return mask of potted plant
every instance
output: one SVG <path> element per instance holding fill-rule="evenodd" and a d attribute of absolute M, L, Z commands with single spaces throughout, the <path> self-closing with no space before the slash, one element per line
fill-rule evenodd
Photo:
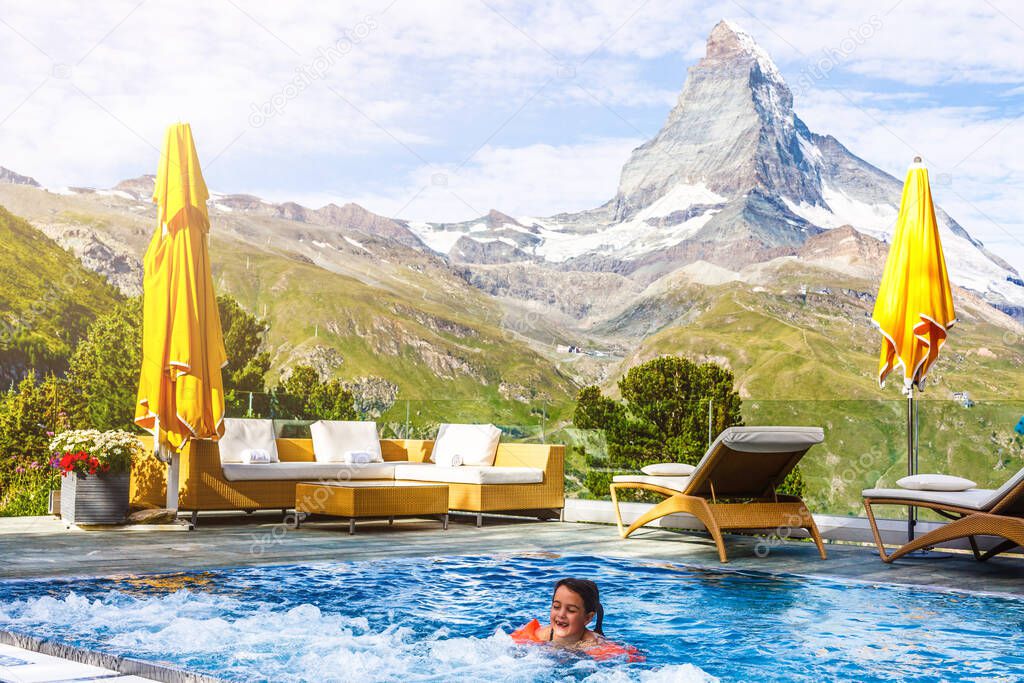
<path fill-rule="evenodd" d="M 50 445 L 53 456 L 50 464 L 62 474 L 60 502 L 61 517 L 68 524 L 119 524 L 124 522 L 128 511 L 130 474 L 132 459 L 141 455 L 143 451 L 142 442 L 135 436 L 125 431 L 69 430 L 55 436 Z"/>

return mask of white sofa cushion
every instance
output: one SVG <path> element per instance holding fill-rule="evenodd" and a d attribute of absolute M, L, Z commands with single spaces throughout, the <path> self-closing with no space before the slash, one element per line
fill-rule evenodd
<path fill-rule="evenodd" d="M 696 468 L 692 465 L 681 463 L 675 463 L 668 462 L 652 464 L 642 467 L 641 470 L 645 475 L 654 476 L 670 476 L 683 477 L 691 475 Z"/>
<path fill-rule="evenodd" d="M 365 452 L 370 453 L 372 462 L 383 463 L 376 423 L 371 421 L 331 421 L 321 420 L 310 425 L 315 461 L 329 463 L 344 462 L 348 453 Z"/>
<path fill-rule="evenodd" d="M 424 466 L 412 464 L 400 464 L 395 469 L 395 480 L 430 481 L 469 484 L 526 484 L 543 483 L 544 471 L 540 469 L 521 467 L 487 467 L 475 466 L 445 467 L 436 465 Z"/>
<path fill-rule="evenodd" d="M 270 454 L 272 461 L 278 461 L 278 455 L 273 424 L 273 420 L 253 419 L 224 418 L 224 434 L 217 442 L 222 465 L 229 463 L 243 463 L 243 452 L 247 450 L 263 450 Z"/>
<path fill-rule="evenodd" d="M 964 491 L 977 487 L 976 482 L 960 477 L 938 474 L 920 474 L 901 478 L 896 483 L 899 487 L 912 490 L 935 491 Z"/>
<path fill-rule="evenodd" d="M 342 481 L 373 479 L 382 479 L 393 480 L 397 464 L 392 462 L 352 465 L 341 463 L 307 462 L 281 462 L 257 465 L 249 465 L 238 463 L 230 463 L 222 465 L 224 476 L 229 481 L 272 481 L 277 480 L 288 481 L 317 480 Z"/>
<path fill-rule="evenodd" d="M 502 430 L 490 424 L 441 424 L 431 454 L 431 461 L 437 463 L 450 463 L 456 458 L 461 459 L 462 466 L 493 466 Z"/>

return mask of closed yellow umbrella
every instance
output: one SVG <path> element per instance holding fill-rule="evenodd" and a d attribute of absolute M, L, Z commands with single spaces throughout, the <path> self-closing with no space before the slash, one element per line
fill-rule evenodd
<path fill-rule="evenodd" d="M 927 169 L 916 160 L 908 171 L 893 239 L 875 306 L 872 320 L 883 336 L 878 372 L 880 385 L 891 371 L 903 368 L 904 393 L 910 394 L 914 387 L 923 388 L 927 372 L 934 363 L 947 337 L 947 331 L 956 322 L 951 289 L 932 200 Z"/>
<path fill-rule="evenodd" d="M 168 451 L 180 452 L 191 438 L 217 438 L 223 434 L 224 399 L 221 370 L 227 359 L 212 279 L 208 246 L 209 220 L 206 204 L 209 195 L 203 178 L 189 124 L 178 123 L 168 127 L 160 160 L 153 200 L 158 206 L 158 223 L 144 258 L 143 355 L 135 422 L 153 434 L 160 459 L 167 459 Z M 171 483 L 176 490 L 176 470 L 169 479 L 168 507 L 177 508 L 176 494 L 172 498 Z"/>
<path fill-rule="evenodd" d="M 907 395 L 908 475 L 917 474 L 917 409 L 914 399 L 914 388 L 923 389 L 928 371 L 936 361 L 950 329 L 956 322 L 951 289 L 933 204 L 927 170 L 918 156 L 908 170 L 894 233 L 872 318 L 883 337 L 878 368 L 878 379 L 881 386 L 892 371 L 903 369 L 903 392 Z M 908 525 L 908 537 L 913 538 L 914 516 L 911 510 Z"/>

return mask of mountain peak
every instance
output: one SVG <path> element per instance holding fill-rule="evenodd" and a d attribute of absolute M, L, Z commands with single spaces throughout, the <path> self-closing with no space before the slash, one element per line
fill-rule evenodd
<path fill-rule="evenodd" d="M 491 209 L 486 217 L 486 223 L 489 228 L 495 229 L 507 224 L 518 226 L 522 225 L 515 219 L 495 209 Z"/>
<path fill-rule="evenodd" d="M 616 220 L 629 219 L 673 192 L 691 196 L 706 189 L 722 197 L 741 198 L 752 192 L 783 197 L 798 204 L 823 205 L 816 162 L 804 154 L 810 134 L 794 114 L 792 94 L 772 60 L 751 36 L 735 25 L 722 20 L 710 33 L 707 43 L 707 56 L 690 68 L 679 99 L 656 137 L 637 148 L 623 168 L 614 207 Z M 780 229 L 788 232 L 795 224 L 790 215 L 781 217 Z"/>
<path fill-rule="evenodd" d="M 4 167 L 0 166 L 0 183 L 22 185 L 28 185 L 34 187 L 40 187 L 40 184 L 33 178 L 19 174 Z"/>
<path fill-rule="evenodd" d="M 753 59 L 766 77 L 779 83 L 784 83 L 780 72 L 767 52 L 759 46 L 752 36 L 737 25 L 727 20 L 721 20 L 712 30 L 708 37 L 705 61 L 734 61 L 740 59 Z"/>

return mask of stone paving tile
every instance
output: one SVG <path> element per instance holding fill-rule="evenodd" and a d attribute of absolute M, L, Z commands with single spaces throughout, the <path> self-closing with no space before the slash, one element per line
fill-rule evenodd
<path fill-rule="evenodd" d="M 788 542 L 771 548 L 766 558 L 756 556 L 756 539 L 736 535 L 728 537 L 729 564 L 720 565 L 711 539 L 699 534 L 658 529 L 643 530 L 627 540 L 620 539 L 614 526 L 512 520 L 505 518 L 486 518 L 483 529 L 477 529 L 468 517 L 456 517 L 446 533 L 434 521 L 399 520 L 392 526 L 374 522 L 359 523 L 355 535 L 348 535 L 346 523 L 313 521 L 296 530 L 281 523 L 279 515 L 259 514 L 248 516 L 201 516 L 199 528 L 191 532 L 67 531 L 57 519 L 0 520 L 0 579 L 127 574 L 197 570 L 217 567 L 326 561 L 356 561 L 386 558 L 543 552 L 598 555 L 682 563 L 700 568 L 754 571 L 918 586 L 929 588 L 1024 594 L 1024 559 L 1009 557 L 978 563 L 965 554 L 935 553 L 936 558 L 902 560 L 890 566 L 882 563 L 873 547 L 828 544 L 829 560 L 820 560 L 812 543 Z"/>

